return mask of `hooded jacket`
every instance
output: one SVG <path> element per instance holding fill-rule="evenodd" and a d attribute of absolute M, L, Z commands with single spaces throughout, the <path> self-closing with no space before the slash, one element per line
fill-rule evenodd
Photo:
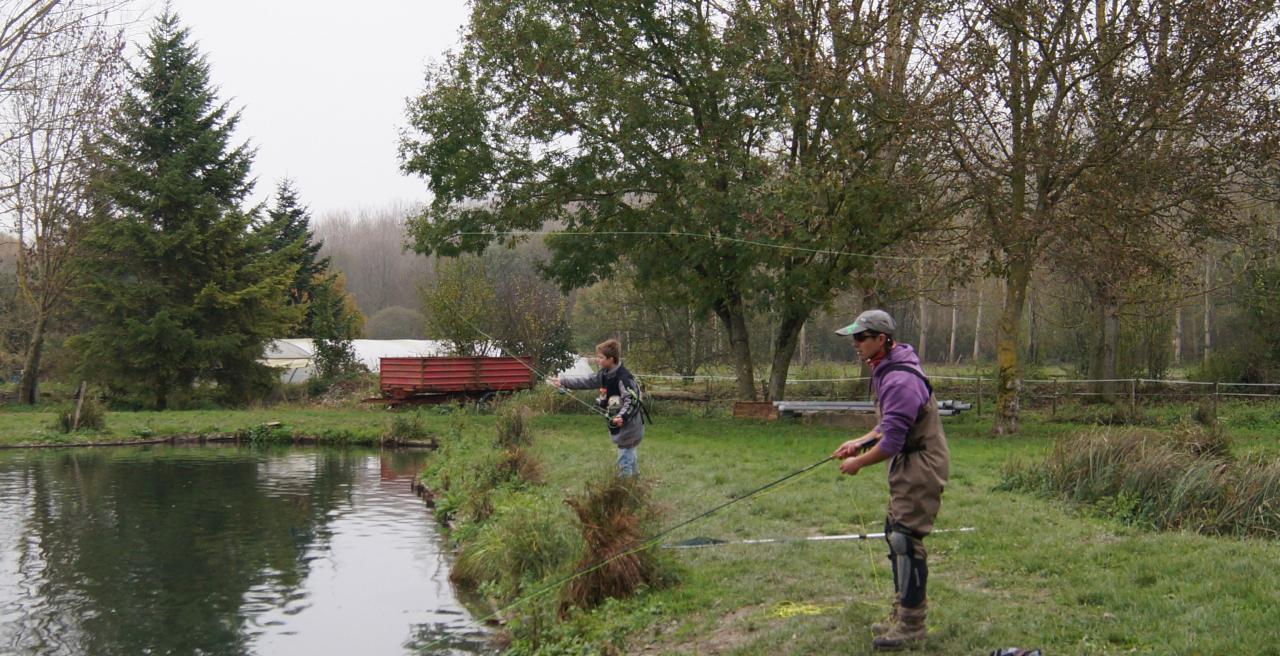
<path fill-rule="evenodd" d="M 878 444 L 879 448 L 890 456 L 898 454 L 905 444 L 907 433 L 920 416 L 922 407 L 929 402 L 931 394 L 923 379 L 923 373 L 918 356 L 910 345 L 895 343 L 886 356 L 875 365 L 872 371 L 872 386 L 879 407 L 881 418 L 876 429 L 882 436 Z M 919 372 L 920 377 L 908 371 L 888 371 L 890 365 L 904 365 Z"/>

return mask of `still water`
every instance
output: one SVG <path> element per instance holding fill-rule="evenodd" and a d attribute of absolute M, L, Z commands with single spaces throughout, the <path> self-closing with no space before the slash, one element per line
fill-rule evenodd
<path fill-rule="evenodd" d="M 327 655 L 332 654 L 479 654 L 487 651 L 483 634 L 474 627 L 447 580 L 448 566 L 430 514 L 409 487 L 423 454 L 310 448 L 158 447 L 0 452 L 0 654 L 183 654 Z"/>

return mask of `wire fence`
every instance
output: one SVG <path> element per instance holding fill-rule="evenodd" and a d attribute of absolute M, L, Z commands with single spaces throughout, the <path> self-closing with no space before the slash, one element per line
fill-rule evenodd
<path fill-rule="evenodd" d="M 1280 383 L 1245 383 L 1134 378 L 1084 379 L 1054 377 L 1042 379 L 1024 379 L 1019 381 L 1021 406 L 1045 409 L 1056 415 L 1059 406 L 1073 402 L 1103 400 L 1118 404 L 1127 403 L 1135 413 L 1138 406 L 1209 401 L 1214 404 L 1227 399 L 1260 401 L 1280 398 Z M 736 376 L 696 375 L 691 376 L 637 373 L 658 399 L 684 400 L 709 404 L 734 400 L 738 395 Z M 785 395 L 787 400 L 867 400 L 871 399 L 870 380 L 865 375 L 833 378 L 788 378 Z M 931 376 L 936 398 L 960 400 L 972 403 L 979 416 L 988 411 L 998 392 L 998 381 L 993 377 L 979 376 Z M 753 384 L 758 397 L 767 401 L 768 379 L 757 379 Z"/>

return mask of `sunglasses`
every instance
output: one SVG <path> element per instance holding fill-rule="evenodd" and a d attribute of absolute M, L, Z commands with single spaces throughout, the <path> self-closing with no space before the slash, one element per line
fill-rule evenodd
<path fill-rule="evenodd" d="M 860 343 L 870 338 L 875 337 L 880 335 L 880 333 L 866 332 L 860 332 L 852 336 L 855 342 Z"/>

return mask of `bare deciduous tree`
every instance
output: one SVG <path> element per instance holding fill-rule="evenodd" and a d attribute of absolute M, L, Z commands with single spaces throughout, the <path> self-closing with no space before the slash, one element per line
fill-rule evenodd
<path fill-rule="evenodd" d="M 5 193 L 1 199 L 19 243 L 16 271 L 20 297 L 32 321 L 24 355 L 19 401 L 36 403 L 41 356 L 50 320 L 59 309 L 76 278 L 75 257 L 88 223 L 88 188 L 92 165 L 92 145 L 100 134 L 119 91 L 123 66 L 123 34 L 111 24 L 111 14 L 99 5 L 80 7 L 51 2 L 12 13 L 6 28 L 19 31 L 0 38 L 0 48 L 10 47 L 0 74 L 0 100 L 7 125 L 0 149 L 0 187 Z"/>
<path fill-rule="evenodd" d="M 982 0 L 967 4 L 957 17 L 963 33 L 954 49 L 935 52 L 935 58 L 963 99 L 948 135 L 977 205 L 991 270 L 1005 282 L 1004 306 L 997 323 L 998 400 L 994 433 L 1007 434 L 1018 430 L 1023 315 L 1032 271 L 1071 220 L 1064 208 L 1088 195 L 1089 177 L 1150 147 L 1157 136 L 1193 126 L 1186 118 L 1205 118 L 1204 109 L 1230 91 L 1243 104 L 1241 117 L 1266 114 L 1265 90 L 1233 74 L 1237 68 L 1252 75 L 1262 26 L 1274 24 L 1274 2 L 1146 0 L 1131 2 L 1100 0 Z"/>

